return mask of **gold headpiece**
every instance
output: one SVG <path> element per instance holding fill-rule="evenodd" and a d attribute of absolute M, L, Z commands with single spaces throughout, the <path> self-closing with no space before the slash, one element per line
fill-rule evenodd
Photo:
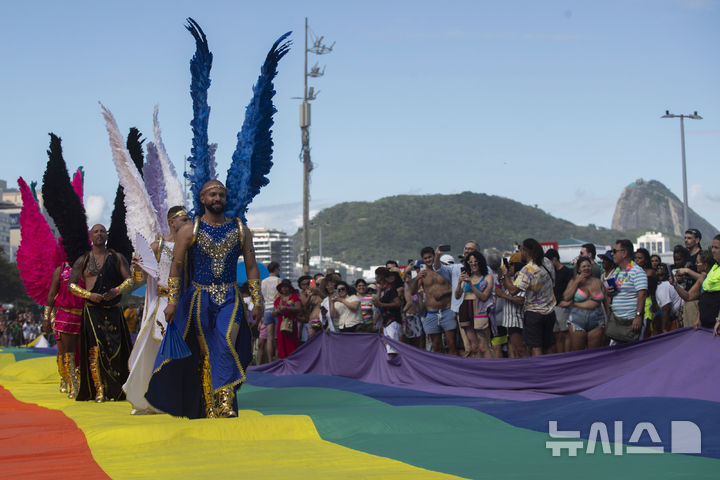
<path fill-rule="evenodd" d="M 168 220 L 172 220 L 172 219 L 184 216 L 188 216 L 188 213 L 186 209 L 182 209 L 169 216 Z"/>
<path fill-rule="evenodd" d="M 221 184 L 223 183 L 218 182 L 214 182 L 209 185 L 206 186 L 201 190 L 200 195 L 202 195 L 213 190 L 218 189 L 225 191 L 227 191 L 226 187 Z"/>

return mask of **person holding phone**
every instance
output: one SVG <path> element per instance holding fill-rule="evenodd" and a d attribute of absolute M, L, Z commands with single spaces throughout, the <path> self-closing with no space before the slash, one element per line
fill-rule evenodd
<path fill-rule="evenodd" d="M 653 328 L 655 332 L 667 332 L 679 328 L 679 316 L 684 302 L 672 285 L 670 281 L 672 274 L 665 263 L 660 263 L 657 268 L 657 272 L 658 284 L 656 292 L 656 298 L 657 304 L 660 309 L 660 313 L 655 317 L 656 321 Z"/>
<path fill-rule="evenodd" d="M 689 291 L 685 290 L 675 282 L 675 288 L 680 296 L 687 302 L 698 300 L 699 311 L 694 320 L 695 329 L 701 327 L 712 329 L 716 335 L 720 324 L 720 265 L 720 235 L 716 235 L 712 242 L 710 251 L 706 250 L 701 251 L 697 257 L 696 264 L 701 276 Z"/>
<path fill-rule="evenodd" d="M 455 299 L 463 298 L 459 313 L 459 324 L 464 330 L 470 343 L 470 350 L 465 356 L 492 358 L 490 343 L 490 332 L 489 309 L 494 303 L 493 293 L 494 287 L 494 278 L 489 272 L 485 257 L 480 252 L 472 251 L 465 257 L 457 285 L 454 291 Z"/>
<path fill-rule="evenodd" d="M 528 263 L 519 271 L 513 282 L 506 275 L 503 285 L 511 295 L 515 295 L 520 291 L 525 291 L 523 340 L 530 349 L 532 357 L 548 353 L 555 343 L 554 328 L 556 320 L 554 308 L 557 303 L 554 292 L 555 272 L 552 263 L 544 257 L 544 253 L 542 247 L 536 239 L 528 238 L 523 241 L 520 250 L 523 260 Z"/>
<path fill-rule="evenodd" d="M 642 336 L 645 302 L 648 292 L 648 279 L 644 270 L 633 261 L 634 248 L 632 242 L 626 238 L 616 241 L 615 247 L 612 251 L 613 259 L 617 266 L 607 281 L 608 285 L 607 292 L 611 299 L 607 330 L 606 334 L 616 342 L 627 342 L 637 340 Z"/>

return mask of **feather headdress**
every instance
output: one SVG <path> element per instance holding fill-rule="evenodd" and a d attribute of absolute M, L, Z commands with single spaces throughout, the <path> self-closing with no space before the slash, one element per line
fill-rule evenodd
<path fill-rule="evenodd" d="M 191 189 L 193 201 L 193 210 L 195 215 L 203 215 L 204 207 L 200 201 L 200 192 L 205 182 L 211 179 L 211 159 L 208 135 L 208 125 L 210 110 L 207 99 L 207 92 L 210 85 L 210 73 L 213 57 L 209 49 L 206 37 L 201 28 L 192 18 L 188 18 L 186 28 L 195 37 L 196 51 L 190 63 L 191 77 L 191 84 L 190 89 L 193 106 L 193 118 L 191 122 L 193 135 L 191 155 L 188 159 L 191 172 L 186 174 L 191 183 Z"/>
<path fill-rule="evenodd" d="M 51 133 L 50 149 L 48 151 L 49 158 L 43 178 L 42 192 L 44 201 L 44 206 L 53 220 L 62 238 L 62 246 L 66 254 L 68 262 L 72 265 L 75 260 L 90 250 L 86 214 L 82 203 L 71 183 L 64 158 L 62 154 L 61 139 L 55 135 Z"/>
<path fill-rule="evenodd" d="M 183 189 L 177 173 L 168 155 L 163 142 L 158 117 L 158 107 L 156 104 L 153 115 L 153 129 L 155 144 L 164 179 L 166 198 L 165 202 L 166 210 L 161 212 L 164 215 L 168 209 L 174 206 L 186 205 Z"/>
<path fill-rule="evenodd" d="M 165 236 L 169 234 L 169 227 L 166 221 L 161 217 L 162 213 L 168 210 L 166 203 L 167 193 L 157 148 L 153 142 L 148 142 L 146 159 L 142 171 L 142 175 L 146 189 L 152 203 L 152 206 L 155 212 L 161 235 Z"/>
<path fill-rule="evenodd" d="M 273 115 L 276 111 L 272 99 L 275 94 L 273 80 L 276 75 L 279 61 L 288 53 L 291 44 L 290 40 L 281 44 L 292 32 L 287 32 L 274 43 L 267 55 L 257 82 L 253 88 L 253 96 L 245 111 L 245 120 L 238 136 L 238 141 L 227 176 L 228 197 L 225 213 L 230 218 L 239 217 L 245 222 L 245 215 L 251 201 L 269 181 L 266 176 L 272 167 L 272 158 L 273 146 L 272 135 Z"/>
<path fill-rule="evenodd" d="M 123 144 L 123 140 L 116 122 L 112 114 L 104 105 L 100 104 L 105 118 L 113 159 L 123 191 L 123 199 L 126 212 L 126 232 L 132 243 L 132 247 L 126 258 L 130 258 L 132 251 L 136 247 L 135 243 L 138 233 L 149 241 L 153 241 L 160 231 L 155 208 L 134 160 L 131 156 L 131 148 L 142 147 L 139 138 L 139 132 L 131 130 L 131 136 L 128 140 L 128 149 Z"/>
<path fill-rule="evenodd" d="M 114 209 L 111 215 L 111 223 L 108 238 L 107 246 L 122 254 L 129 260 L 132 255 L 133 246 L 128 234 L 126 223 L 127 213 L 122 185 L 119 185 L 116 194 L 114 205 Z M 126 147 L 137 171 L 141 171 L 143 163 L 142 143 L 145 141 L 137 128 L 131 127 L 127 138 Z"/>
<path fill-rule="evenodd" d="M 82 167 L 78 167 L 78 168 L 73 176 L 72 183 L 73 188 L 81 203 L 84 204 L 84 172 Z"/>
<path fill-rule="evenodd" d="M 269 183 L 267 176 L 272 166 L 272 117 L 276 110 L 272 102 L 275 93 L 273 82 L 279 61 L 288 53 L 291 42 L 285 41 L 292 32 L 288 32 L 280 37 L 272 46 L 266 57 L 257 82 L 253 89 L 253 96 L 245 111 L 245 120 L 238 136 L 238 140 L 226 181 L 227 193 L 226 215 L 232 218 L 239 217 L 244 221 L 248 206 L 263 186 Z M 205 182 L 214 178 L 214 148 L 208 144 L 207 130 L 210 108 L 207 103 L 207 90 L 210 84 L 209 74 L 212 62 L 212 58 L 204 32 L 193 19 L 189 18 L 187 28 L 196 40 L 196 51 L 191 61 L 191 93 L 194 117 L 191 123 L 194 135 L 190 160 L 191 173 L 188 177 L 192 183 L 192 192 L 195 214 L 202 215 L 204 208 L 200 200 L 200 191 Z"/>

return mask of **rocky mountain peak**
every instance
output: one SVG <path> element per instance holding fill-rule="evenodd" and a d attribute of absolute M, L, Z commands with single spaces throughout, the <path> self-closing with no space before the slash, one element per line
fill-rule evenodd
<path fill-rule="evenodd" d="M 684 236 L 683 219 L 683 202 L 663 184 L 656 180 L 646 180 L 639 178 L 624 189 L 616 205 L 611 228 L 617 230 L 628 230 L 641 229 L 671 233 L 680 236 Z M 704 239 L 709 239 L 718 234 L 718 230 L 689 207 L 689 223 L 691 228 L 696 228 L 702 232 Z"/>

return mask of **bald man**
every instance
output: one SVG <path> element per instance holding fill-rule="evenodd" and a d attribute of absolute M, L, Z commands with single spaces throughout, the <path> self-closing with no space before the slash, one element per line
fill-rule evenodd
<path fill-rule="evenodd" d="M 82 315 L 82 325 L 80 343 L 80 383 L 77 400 L 94 400 L 99 403 L 107 399 L 116 400 L 125 400 L 125 394 L 122 387 L 128 376 L 128 361 L 131 349 L 130 335 L 119 304 L 123 293 L 128 293 L 133 290 L 134 284 L 127 259 L 121 254 L 106 247 L 108 235 L 104 225 L 96 224 L 91 228 L 90 237 L 92 244 L 91 251 L 76 260 L 69 281 L 69 289 L 74 295 L 86 299 Z M 80 279 L 84 280 L 85 289 L 78 285 Z"/>

